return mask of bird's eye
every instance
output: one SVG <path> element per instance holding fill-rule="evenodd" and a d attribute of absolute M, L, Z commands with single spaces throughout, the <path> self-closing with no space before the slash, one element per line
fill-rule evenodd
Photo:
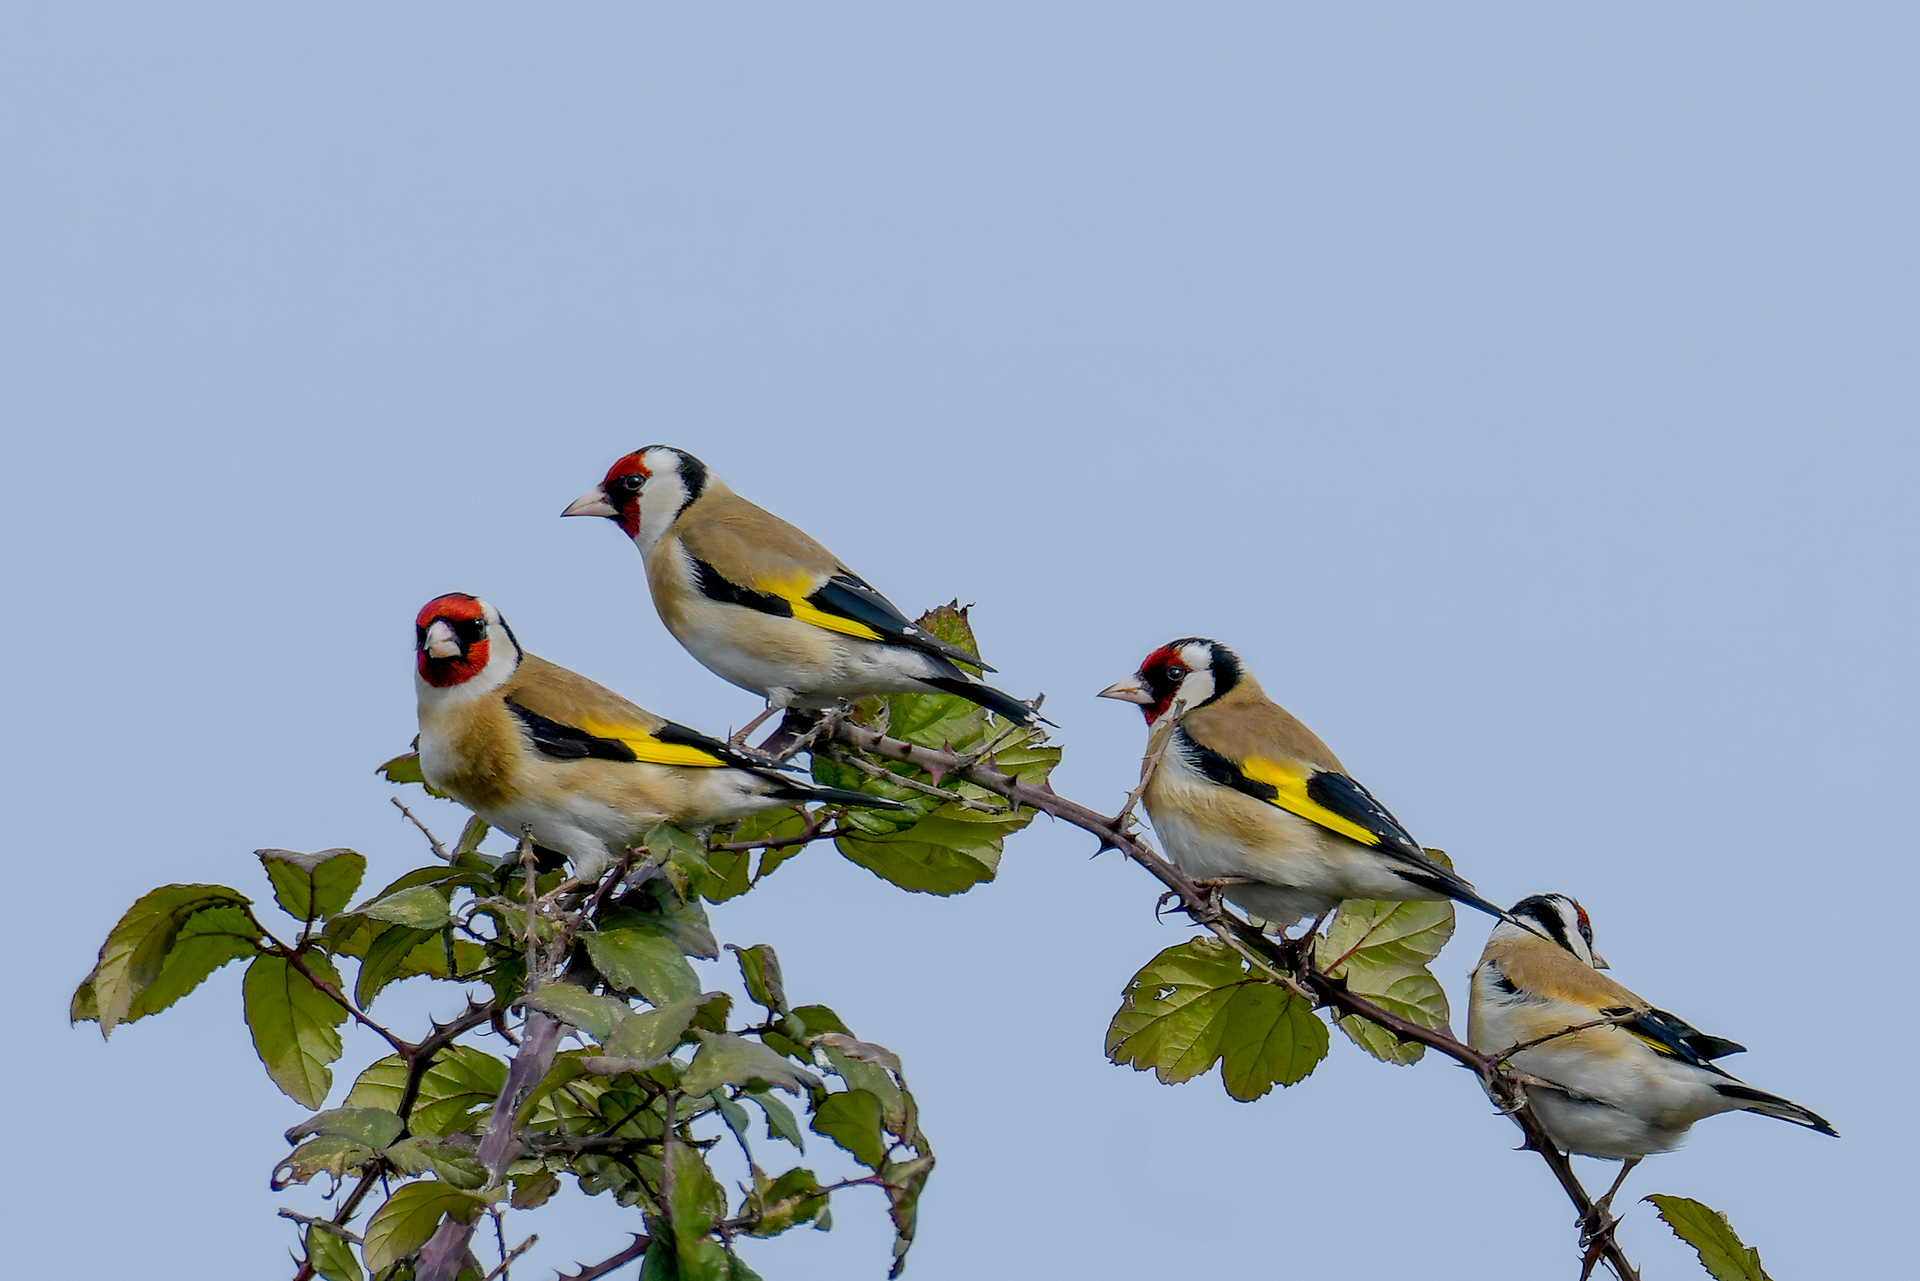
<path fill-rule="evenodd" d="M 1187 668 L 1179 665 L 1169 665 L 1165 670 L 1167 677 L 1176 682 L 1182 680 L 1189 674 Z"/>
<path fill-rule="evenodd" d="M 643 478 L 637 474 L 629 474 L 620 478 L 616 483 L 616 487 L 629 494 L 637 493 L 642 488 Z"/>

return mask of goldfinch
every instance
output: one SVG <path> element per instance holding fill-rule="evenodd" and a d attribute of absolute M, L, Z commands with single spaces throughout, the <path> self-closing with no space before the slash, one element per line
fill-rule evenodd
<path fill-rule="evenodd" d="M 625 848 L 663 820 L 694 832 L 780 806 L 808 802 L 895 808 L 892 802 L 798 780 L 721 742 L 650 713 L 584 677 L 523 651 L 498 610 L 478 597 L 455 592 L 430 601 L 415 618 L 420 769 L 428 782 L 463 803 L 487 824 L 516 836 L 530 826 L 535 844 L 566 856 L 580 880 L 595 880 Z"/>
<path fill-rule="evenodd" d="M 1472 978 L 1468 1040 L 1481 1053 L 1506 1055 L 1512 1066 L 1550 1086 L 1535 1084 L 1527 1092 L 1535 1114 L 1554 1142 L 1572 1153 L 1627 1162 L 1620 1179 L 1644 1156 L 1675 1148 L 1696 1120 L 1740 1109 L 1783 1119 L 1833 1137 L 1837 1132 L 1820 1116 L 1785 1099 L 1749 1087 L 1713 1064 L 1713 1060 L 1743 1051 L 1742 1045 L 1703 1033 L 1645 1001 L 1598 970 L 1606 965 L 1595 953 L 1589 916 L 1575 900 L 1559 893 L 1524 898 L 1510 913 L 1537 931 L 1503 921 L 1494 928 Z"/>
<path fill-rule="evenodd" d="M 1225 898 L 1281 930 L 1303 917 L 1322 915 L 1343 899 L 1457 900 L 1497 916 L 1502 913 L 1455 872 L 1428 857 L 1388 810 L 1348 774 L 1333 753 L 1299 721 L 1268 698 L 1234 652 L 1215 640 L 1186 637 L 1151 652 L 1133 677 L 1103 690 L 1100 696 L 1139 704 L 1153 729 L 1145 768 L 1151 771 L 1142 799 L 1170 857 L 1195 881 L 1220 885 Z"/>
<path fill-rule="evenodd" d="M 818 708 L 869 694 L 939 691 L 959 695 L 1024 726 L 1040 720 L 1032 707 L 965 674 L 955 663 L 988 669 L 978 658 L 915 627 L 896 607 L 825 548 L 791 525 L 736 495 L 698 459 L 676 448 L 655 444 L 625 456 L 612 465 L 601 484 L 568 506 L 562 516 L 603 516 L 615 522 L 639 549 L 655 608 L 668 629 L 698 661 L 724 680 L 766 697 L 769 709 Z"/>

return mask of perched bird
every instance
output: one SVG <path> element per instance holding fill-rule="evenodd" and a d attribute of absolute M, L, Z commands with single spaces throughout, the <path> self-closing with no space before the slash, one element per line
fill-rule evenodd
<path fill-rule="evenodd" d="M 1510 913 L 1539 932 L 1503 921 L 1494 928 L 1472 977 L 1468 1040 L 1477 1051 L 1504 1056 L 1513 1067 L 1539 1080 L 1527 1092 L 1534 1114 L 1556 1144 L 1571 1152 L 1625 1163 L 1603 1206 L 1640 1158 L 1676 1147 L 1696 1120 L 1740 1109 L 1775 1117 L 1830 1135 L 1837 1134 L 1825 1120 L 1798 1104 L 1744 1085 L 1712 1062 L 1745 1049 L 1740 1044 L 1700 1032 L 1598 972 L 1606 963 L 1594 952 L 1589 915 L 1575 900 L 1560 893 L 1526 897 Z"/>
<path fill-rule="evenodd" d="M 477 597 L 456 592 L 430 601 L 416 616 L 419 752 L 422 773 L 429 783 L 460 801 L 491 826 L 517 836 L 529 825 L 536 845 L 564 854 L 581 880 L 597 879 L 626 847 L 662 821 L 695 831 L 799 801 L 898 809 L 894 802 L 802 781 L 758 758 L 648 712 L 582 676 L 525 652 L 496 608 Z"/>
<path fill-rule="evenodd" d="M 640 551 L 655 608 L 668 629 L 698 661 L 723 679 L 767 698 L 769 707 L 747 730 L 780 708 L 824 708 L 840 700 L 874 694 L 937 691 L 959 695 L 1022 725 L 1040 720 L 1032 707 L 962 672 L 957 662 L 991 671 L 977 657 L 915 627 L 895 606 L 824 547 L 791 525 L 736 495 L 698 459 L 676 448 L 655 444 L 625 456 L 612 465 L 601 484 L 568 506 L 562 516 L 603 516 L 618 524 Z"/>
<path fill-rule="evenodd" d="M 1333 753 L 1295 717 L 1268 699 L 1235 653 L 1217 641 L 1187 637 L 1149 653 L 1136 675 L 1101 692 L 1101 696 L 1140 704 L 1153 731 L 1143 769 L 1145 806 L 1172 859 L 1196 882 L 1220 888 L 1226 898 L 1278 929 L 1306 916 L 1320 916 L 1344 899 L 1409 900 L 1454 899 L 1497 916 L 1503 914 L 1457 874 L 1428 856 L 1384 806 L 1348 774 Z"/>

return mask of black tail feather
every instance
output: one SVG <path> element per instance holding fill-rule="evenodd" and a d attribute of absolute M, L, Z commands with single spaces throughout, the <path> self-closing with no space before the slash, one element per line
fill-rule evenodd
<path fill-rule="evenodd" d="M 1008 694 L 985 684 L 962 676 L 936 676 L 921 678 L 923 683 L 937 690 L 967 699 L 1015 723 L 1029 727 L 1053 723 L 1044 720 L 1032 707 Z"/>
<path fill-rule="evenodd" d="M 875 809 L 905 809 L 904 805 L 896 801 L 856 791 L 802 783 L 798 781 L 780 779 L 781 786 L 769 794 L 779 799 L 800 802 L 812 802 Z"/>
<path fill-rule="evenodd" d="M 1741 1101 L 1745 1105 L 1744 1109 L 1785 1120 L 1833 1137 L 1839 1136 L 1827 1121 L 1809 1110 L 1780 1097 L 1755 1089 L 1738 1082 L 1720 1082 L 1714 1088 L 1725 1097 Z"/>

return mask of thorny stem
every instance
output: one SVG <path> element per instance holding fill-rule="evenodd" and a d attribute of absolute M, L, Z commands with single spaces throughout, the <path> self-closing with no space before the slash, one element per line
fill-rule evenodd
<path fill-rule="evenodd" d="M 1501 1065 L 1501 1058 L 1477 1052 L 1445 1030 L 1426 1028 L 1369 1002 L 1313 966 L 1307 940 L 1290 945 L 1276 941 L 1252 927 L 1215 910 L 1204 893 L 1183 872 L 1116 821 L 1058 795 L 1048 786 L 1034 787 L 989 766 L 967 763 L 955 754 L 922 747 L 843 721 L 834 732 L 836 740 L 857 750 L 931 771 L 953 773 L 1020 806 L 1025 805 L 1085 830 L 1141 866 L 1175 893 L 1192 917 L 1249 960 L 1267 978 L 1343 1015 L 1357 1016 L 1393 1033 L 1398 1039 L 1426 1045 L 1472 1070 L 1495 1103 L 1521 1127 L 1528 1147 L 1538 1152 L 1586 1223 L 1593 1223 L 1590 1241 L 1623 1281 L 1638 1281 L 1639 1275 L 1613 1239 L 1614 1218 L 1596 1224 L 1593 1201 L 1572 1171 L 1569 1158 L 1554 1145 L 1530 1109 L 1522 1080 Z"/>
<path fill-rule="evenodd" d="M 391 801 L 400 811 L 428 840 L 434 853 L 443 861 L 450 863 L 454 860 L 441 843 L 419 818 L 414 815 L 397 797 L 391 797 Z"/>
<path fill-rule="evenodd" d="M 735 852 L 749 852 L 755 850 L 771 850 L 806 844 L 818 839 L 832 839 L 844 834 L 841 829 L 830 824 L 829 820 L 821 818 L 809 820 L 804 830 L 797 836 L 761 841 L 727 842 L 713 842 L 709 848 L 716 851 Z"/>
<path fill-rule="evenodd" d="M 607 1275 L 644 1254 L 651 1245 L 651 1238 L 642 1234 L 635 1234 L 634 1242 L 627 1248 L 595 1265 L 582 1265 L 582 1270 L 576 1273 L 556 1273 L 556 1281 L 593 1281 Z"/>
<path fill-rule="evenodd" d="M 401 1055 L 406 1055 L 414 1047 L 366 1015 L 332 983 L 316 974 L 302 959 L 301 949 L 289 946 L 268 935 L 274 944 L 269 953 L 281 956 L 317 990 L 338 1004 L 359 1023 L 383 1038 Z"/>

